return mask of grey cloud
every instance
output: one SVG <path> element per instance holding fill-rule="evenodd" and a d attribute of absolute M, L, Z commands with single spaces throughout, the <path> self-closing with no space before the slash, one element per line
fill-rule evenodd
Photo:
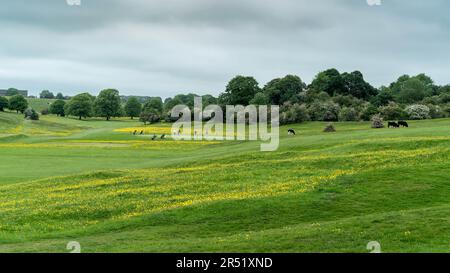
<path fill-rule="evenodd" d="M 40 1 L 16 0 L 0 7 L 0 36 L 4 42 L 0 46 L 0 88 L 15 86 L 36 91 L 47 88 L 72 94 L 83 89 L 96 93 L 102 88 L 115 87 L 128 94 L 158 95 L 165 97 L 181 92 L 220 93 L 231 77 L 237 74 L 254 75 L 262 85 L 272 78 L 290 73 L 299 75 L 306 81 L 310 81 L 318 71 L 333 67 L 343 70 L 361 70 L 374 85 L 387 84 L 403 73 L 428 73 L 439 83 L 446 82 L 449 69 L 445 61 L 449 59 L 448 47 L 450 41 L 448 9 L 450 4 L 447 0 L 422 1 L 384 0 L 381 7 L 369 7 L 364 0 L 195 0 L 82 0 L 82 7 L 69 7 L 64 0 L 44 0 Z"/>

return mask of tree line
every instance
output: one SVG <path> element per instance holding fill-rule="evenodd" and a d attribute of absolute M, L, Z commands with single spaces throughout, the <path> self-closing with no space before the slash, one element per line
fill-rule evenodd
<path fill-rule="evenodd" d="M 429 76 L 422 74 L 413 76 L 403 75 L 389 85 L 376 88 L 366 81 L 362 73 L 358 71 L 341 73 L 336 69 L 329 69 L 317 74 L 310 84 L 306 84 L 298 75 L 288 75 L 282 78 L 273 79 L 261 87 L 255 78 L 250 76 L 236 76 L 228 82 L 224 92 L 217 97 L 210 95 L 202 96 L 204 108 L 213 103 L 225 108 L 226 105 L 280 105 L 280 123 L 285 124 L 309 121 L 355 121 L 370 120 L 373 115 L 381 115 L 385 120 L 440 118 L 450 116 L 450 85 L 438 86 Z M 67 100 L 62 99 L 62 94 L 58 94 L 60 98 L 53 102 L 47 112 L 61 116 L 74 116 L 79 118 L 102 117 L 108 120 L 115 117 L 129 116 L 133 119 L 138 117 L 143 123 L 153 123 L 161 121 L 173 121 L 170 116 L 172 108 L 177 105 L 184 104 L 193 110 L 195 94 L 181 94 L 163 100 L 159 97 L 146 97 L 142 104 L 142 97 L 121 97 L 118 90 L 112 89 L 102 90 L 96 98 L 88 93 L 81 93 Z M 17 95 L 10 98 L 8 103 L 4 97 L 0 103 L 0 111 L 8 107 L 12 110 L 22 112 L 28 109 L 24 101 Z M 41 97 L 48 97 L 52 95 L 46 90 L 41 93 Z"/>

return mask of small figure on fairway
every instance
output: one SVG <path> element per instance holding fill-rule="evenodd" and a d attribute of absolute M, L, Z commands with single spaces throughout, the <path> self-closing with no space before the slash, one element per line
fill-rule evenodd
<path fill-rule="evenodd" d="M 153 141 L 156 140 L 157 136 L 155 134 L 152 138 Z"/>
<path fill-rule="evenodd" d="M 136 135 L 137 134 L 137 130 L 136 129 L 133 133 L 133 135 Z"/>
<path fill-rule="evenodd" d="M 288 135 L 294 135 L 295 137 L 296 133 L 294 129 L 289 129 L 288 131 Z"/>
<path fill-rule="evenodd" d="M 143 135 L 144 133 L 143 129 L 140 133 L 140 135 Z"/>
<path fill-rule="evenodd" d="M 164 140 L 166 135 L 164 133 L 161 137 L 161 140 Z"/>

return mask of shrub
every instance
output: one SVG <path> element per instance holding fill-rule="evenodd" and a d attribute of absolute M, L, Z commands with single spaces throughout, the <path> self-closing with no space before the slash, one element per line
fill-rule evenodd
<path fill-rule="evenodd" d="M 439 105 L 426 105 L 429 107 L 430 111 L 430 116 L 432 119 L 436 119 L 445 117 L 445 113 Z"/>
<path fill-rule="evenodd" d="M 319 121 L 337 121 L 339 116 L 340 108 L 338 104 L 328 101 L 330 102 L 321 102 L 317 101 L 310 105 L 308 109 L 308 113 L 312 120 Z"/>
<path fill-rule="evenodd" d="M 333 101 L 338 104 L 342 107 L 352 107 L 356 108 L 362 105 L 364 102 L 363 100 L 356 98 L 350 95 L 338 95 L 334 97 L 333 96 Z"/>
<path fill-rule="evenodd" d="M 282 112 L 280 116 L 280 123 L 283 124 L 288 124 L 305 122 L 310 120 L 307 109 L 305 105 L 294 104 L 294 105 L 286 107 L 285 108 Z"/>
<path fill-rule="evenodd" d="M 39 120 L 39 116 L 37 112 L 33 109 L 29 108 L 28 109 L 24 111 L 25 118 L 31 120 Z"/>
<path fill-rule="evenodd" d="M 366 121 L 370 121 L 373 116 L 380 113 L 377 107 L 371 104 L 368 104 L 364 109 L 362 112 L 361 117 L 362 120 Z"/>
<path fill-rule="evenodd" d="M 377 114 L 373 116 L 371 120 L 372 120 L 372 128 L 384 128 L 384 121 L 382 117 L 381 118 L 380 114 Z"/>
<path fill-rule="evenodd" d="M 430 109 L 429 107 L 425 105 L 415 104 L 416 105 L 411 105 L 406 108 L 405 110 L 409 118 L 413 120 L 417 120 L 426 119 L 430 118 Z"/>
<path fill-rule="evenodd" d="M 431 97 L 427 97 L 422 100 L 422 103 L 426 105 L 438 105 L 440 102 L 440 97 L 438 96 L 433 96 Z"/>
<path fill-rule="evenodd" d="M 324 92 L 319 92 L 321 93 L 318 93 L 316 98 L 320 101 L 325 102 L 331 99 L 331 97 L 328 93 Z"/>
<path fill-rule="evenodd" d="M 147 123 L 151 124 L 159 122 L 161 119 L 160 115 L 154 112 L 143 112 L 142 114 L 141 112 L 140 118 L 139 120 L 144 123 L 145 126 Z"/>
<path fill-rule="evenodd" d="M 440 93 L 439 99 L 441 103 L 449 103 L 450 101 L 450 93 L 442 93 L 441 95 Z"/>
<path fill-rule="evenodd" d="M 330 123 L 325 127 L 324 132 L 336 132 L 336 130 L 333 124 L 331 123 Z"/>
<path fill-rule="evenodd" d="M 446 104 L 448 105 L 444 105 L 442 108 L 443 112 L 444 113 L 446 117 L 450 117 L 450 104 Z"/>
<path fill-rule="evenodd" d="M 386 120 L 395 120 L 402 119 L 404 116 L 405 118 L 405 113 L 403 109 L 397 104 L 393 102 L 390 102 L 388 105 L 380 107 L 379 110 L 380 113 L 382 117 Z"/>
<path fill-rule="evenodd" d="M 47 108 L 43 108 L 45 109 L 41 110 L 41 115 L 48 115 L 49 113 L 49 109 Z"/>
<path fill-rule="evenodd" d="M 357 121 L 361 118 L 358 117 L 360 116 L 358 112 L 355 108 L 351 107 L 343 107 L 339 114 L 339 120 L 342 121 Z"/>

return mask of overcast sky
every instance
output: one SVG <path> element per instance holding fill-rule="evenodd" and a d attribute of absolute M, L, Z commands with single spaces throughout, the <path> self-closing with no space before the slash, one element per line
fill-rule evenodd
<path fill-rule="evenodd" d="M 450 0 L 382 0 L 382 6 L 370 6 L 364 0 L 81 0 L 81 6 L 70 6 L 63 0 L 3 0 L 0 6 L 0 89 L 11 87 L 30 90 L 34 95 L 44 89 L 71 95 L 86 90 L 96 95 L 103 88 L 117 88 L 124 94 L 168 97 L 178 93 L 195 92 L 201 94 L 210 93 L 216 95 L 223 91 L 228 81 L 235 75 L 250 75 L 255 77 L 262 86 L 271 79 L 289 74 L 299 75 L 308 84 L 319 71 L 334 67 L 342 71 L 360 70 L 374 86 L 386 85 L 403 74 L 427 73 L 439 84 L 450 83 Z"/>

